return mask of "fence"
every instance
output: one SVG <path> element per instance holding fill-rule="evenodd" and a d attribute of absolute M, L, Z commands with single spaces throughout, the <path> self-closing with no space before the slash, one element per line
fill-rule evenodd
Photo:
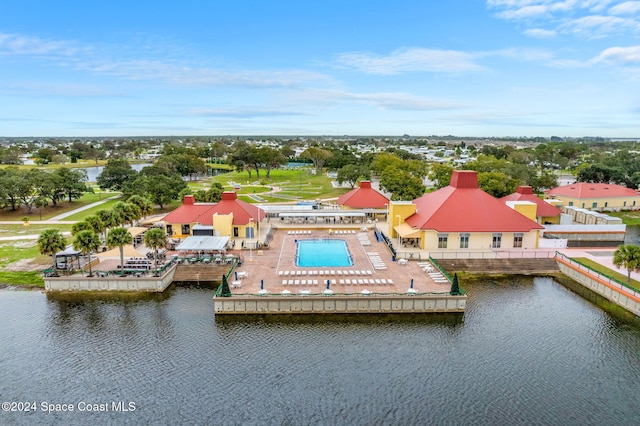
<path fill-rule="evenodd" d="M 640 298 L 640 290 L 637 289 L 613 277 L 597 271 L 586 265 L 559 252 L 556 252 L 555 257 L 592 276 L 607 284 L 611 287 L 619 290 L 636 298 Z"/>
<path fill-rule="evenodd" d="M 465 259 L 547 259 L 554 258 L 556 252 L 552 250 L 525 250 L 503 251 L 485 251 L 432 251 L 429 254 L 432 259 L 448 260 Z"/>

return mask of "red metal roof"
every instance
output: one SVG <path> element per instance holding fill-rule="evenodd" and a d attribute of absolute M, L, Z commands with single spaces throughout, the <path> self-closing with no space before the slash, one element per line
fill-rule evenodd
<path fill-rule="evenodd" d="M 337 199 L 337 204 L 347 206 L 353 208 L 384 208 L 389 203 L 389 199 L 379 192 L 371 187 L 371 181 L 361 181 L 359 187 L 352 190 L 344 194 Z"/>
<path fill-rule="evenodd" d="M 499 200 L 503 202 L 512 201 L 527 201 L 535 203 L 537 206 L 536 216 L 541 217 L 553 217 L 561 215 L 561 210 L 536 196 L 530 186 L 519 186 L 517 192 L 501 198 Z"/>
<path fill-rule="evenodd" d="M 559 195 L 579 199 L 602 198 L 613 197 L 619 197 L 640 196 L 636 190 L 613 184 L 596 183 L 576 182 L 576 183 L 562 186 L 551 189 L 545 192 L 548 196 L 555 196 Z"/>
<path fill-rule="evenodd" d="M 477 173 L 473 171 L 460 171 L 454 170 L 449 186 L 425 195 L 413 201 L 417 209 L 415 214 L 407 218 L 406 222 L 413 227 L 417 227 L 421 229 L 432 229 L 438 232 L 528 232 L 534 229 L 544 229 L 541 225 L 531 220 L 480 189 L 477 180 Z"/>
<path fill-rule="evenodd" d="M 264 219 L 265 215 L 264 211 L 258 207 L 238 199 L 236 192 L 223 192 L 221 201 L 217 203 L 194 203 L 193 196 L 185 196 L 182 205 L 164 217 L 164 221 L 168 223 L 179 224 L 184 224 L 197 222 L 203 225 L 213 226 L 213 214 L 228 214 L 233 213 L 233 225 L 247 225 L 252 218 L 254 222 L 260 222 Z"/>

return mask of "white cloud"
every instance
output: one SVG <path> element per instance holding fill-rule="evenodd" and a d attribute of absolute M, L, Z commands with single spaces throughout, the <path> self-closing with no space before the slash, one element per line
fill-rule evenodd
<path fill-rule="evenodd" d="M 593 59 L 593 62 L 604 62 L 614 64 L 619 64 L 623 65 L 635 63 L 640 63 L 640 44 L 639 46 L 623 47 L 613 47 L 606 49 L 600 53 L 600 55 Z"/>
<path fill-rule="evenodd" d="M 599 38 L 615 34 L 636 33 L 640 30 L 640 18 L 634 15 L 640 11 L 640 1 L 600 0 L 567 0 L 563 1 L 545 0 L 487 0 L 487 7 L 496 11 L 496 17 L 507 20 L 518 21 L 527 27 L 524 31 L 526 35 L 534 37 L 550 37 L 558 33 L 570 34 L 584 38 Z M 628 15 L 625 19 L 617 15 Z"/>
<path fill-rule="evenodd" d="M 80 49 L 72 43 L 67 41 L 55 41 L 47 40 L 36 37 L 30 37 L 14 34 L 0 33 L 0 56 L 10 56 L 17 55 L 24 56 L 28 55 L 33 56 L 48 56 L 52 55 L 63 56 L 70 56 L 79 53 Z"/>
<path fill-rule="evenodd" d="M 534 29 L 525 30 L 524 33 L 525 35 L 536 38 L 552 38 L 556 36 L 557 32 L 554 30 L 547 30 L 538 28 L 534 28 Z"/>
<path fill-rule="evenodd" d="M 356 69 L 365 73 L 383 75 L 391 75 L 412 72 L 429 72 L 444 73 L 478 71 L 484 68 L 475 63 L 473 56 L 465 52 L 452 50 L 440 50 L 416 48 L 397 50 L 388 55 L 384 56 L 366 52 L 360 52 L 344 53 L 337 58 L 337 64 L 344 67 Z"/>
<path fill-rule="evenodd" d="M 635 20 L 611 16 L 591 15 L 569 21 L 559 26 L 559 31 L 584 36 L 588 38 L 595 38 L 604 36 L 612 33 L 623 32 L 626 28 L 635 31 L 640 30 L 640 23 Z"/>
<path fill-rule="evenodd" d="M 640 11 L 640 1 L 627 1 L 613 6 L 609 9 L 609 13 L 616 15 L 625 15 L 630 14 L 628 15 L 634 14 Z"/>

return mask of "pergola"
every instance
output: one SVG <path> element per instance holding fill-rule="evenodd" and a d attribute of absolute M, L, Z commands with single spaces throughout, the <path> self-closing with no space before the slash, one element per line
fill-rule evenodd
<path fill-rule="evenodd" d="M 182 252 L 221 252 L 225 251 L 230 238 L 227 236 L 191 236 L 184 239 L 175 249 Z"/>
<path fill-rule="evenodd" d="M 307 223 L 316 224 L 314 223 L 353 224 L 362 223 L 366 215 L 366 213 L 358 211 L 358 212 L 346 210 L 321 211 L 316 210 L 312 212 L 293 212 L 279 213 L 280 219 L 287 223 L 302 224 Z"/>

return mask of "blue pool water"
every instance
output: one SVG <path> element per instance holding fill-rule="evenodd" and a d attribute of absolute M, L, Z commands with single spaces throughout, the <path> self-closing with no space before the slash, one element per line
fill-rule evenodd
<path fill-rule="evenodd" d="M 343 267 L 352 266 L 353 262 L 346 243 L 344 240 L 336 239 L 323 239 L 321 240 L 298 240 L 296 251 L 296 265 L 302 267 Z"/>

